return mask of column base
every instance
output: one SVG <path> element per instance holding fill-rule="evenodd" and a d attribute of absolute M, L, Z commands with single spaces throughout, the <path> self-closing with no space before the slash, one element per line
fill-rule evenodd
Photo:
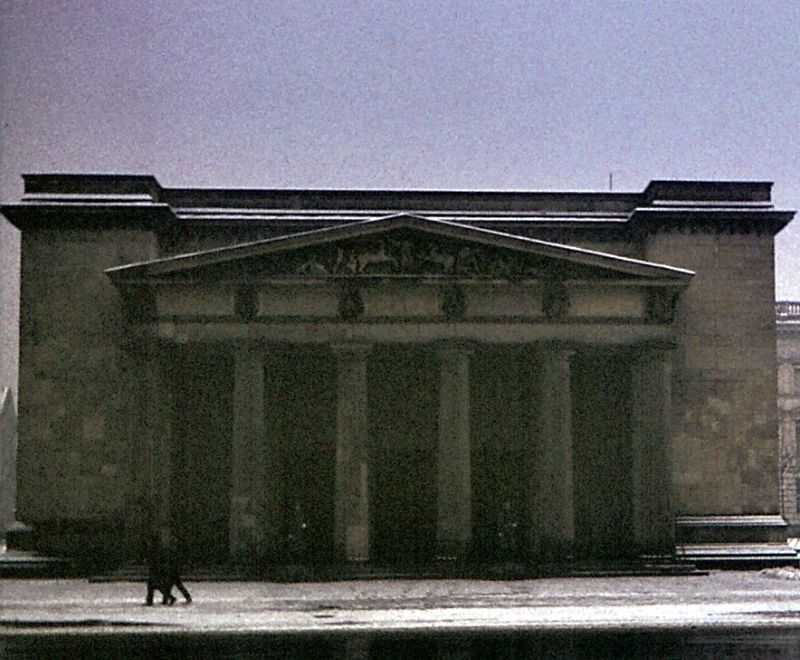
<path fill-rule="evenodd" d="M 277 539 L 274 534 L 265 535 L 263 516 L 258 511 L 258 504 L 248 495 L 238 495 L 231 498 L 231 515 L 229 531 L 229 553 L 232 561 L 238 566 L 256 566 L 276 560 L 280 557 Z"/>
<path fill-rule="evenodd" d="M 33 551 L 35 547 L 34 531 L 32 527 L 18 521 L 14 521 L 4 531 L 4 538 L 6 546 L 8 550 Z"/>
<path fill-rule="evenodd" d="M 351 525 L 346 528 L 346 545 L 344 558 L 347 562 L 362 563 L 369 561 L 369 542 L 368 527 L 365 525 Z"/>
<path fill-rule="evenodd" d="M 574 545 L 572 541 L 561 538 L 547 537 L 543 537 L 538 540 L 534 548 L 532 553 L 537 561 L 542 561 L 550 563 L 559 563 L 570 562 L 574 560 Z"/>

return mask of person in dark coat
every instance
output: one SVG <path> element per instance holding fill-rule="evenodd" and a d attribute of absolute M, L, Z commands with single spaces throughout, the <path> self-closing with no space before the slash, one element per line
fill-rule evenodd
<path fill-rule="evenodd" d="M 191 603 L 192 599 L 180 576 L 180 567 L 177 554 L 171 544 L 164 544 L 158 534 L 154 533 L 149 538 L 147 551 L 148 569 L 147 592 L 145 605 L 153 605 L 154 594 L 156 590 L 162 592 L 162 604 L 172 605 L 177 601 L 172 592 L 173 585 L 179 590 L 187 603 Z"/>
<path fill-rule="evenodd" d="M 188 605 L 193 601 L 190 593 L 183 583 L 180 574 L 180 558 L 177 549 L 172 546 L 167 548 L 167 559 L 166 566 L 168 578 L 171 585 L 178 589 Z M 171 604 L 175 602 L 175 598 L 170 591 L 170 596 L 172 600 Z"/>

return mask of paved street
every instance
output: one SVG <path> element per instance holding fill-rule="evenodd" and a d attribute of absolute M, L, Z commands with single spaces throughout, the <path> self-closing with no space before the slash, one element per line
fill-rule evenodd
<path fill-rule="evenodd" d="M 49 632 L 94 634 L 179 633 L 191 634 L 376 632 L 541 631 L 698 629 L 779 630 L 800 627 L 800 582 L 797 571 L 782 569 L 763 572 L 714 572 L 701 576 L 539 579 L 520 581 L 424 580 L 362 581 L 286 584 L 258 582 L 188 582 L 195 603 L 149 607 L 143 606 L 145 585 L 131 582 L 91 583 L 84 580 L 0 580 L 0 635 L 41 635 Z"/>

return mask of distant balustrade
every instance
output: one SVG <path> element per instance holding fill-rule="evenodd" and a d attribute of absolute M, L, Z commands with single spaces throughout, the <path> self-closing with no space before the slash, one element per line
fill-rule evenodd
<path fill-rule="evenodd" d="M 775 306 L 777 320 L 783 320 L 795 318 L 800 320 L 800 301 L 778 301 Z"/>

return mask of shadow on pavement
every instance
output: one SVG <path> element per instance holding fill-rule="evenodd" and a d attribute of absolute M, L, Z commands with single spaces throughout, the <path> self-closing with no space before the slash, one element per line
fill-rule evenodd
<path fill-rule="evenodd" d="M 800 628 L 795 630 L 745 631 L 656 631 L 652 632 L 540 633 L 408 635 L 389 634 L 329 635 L 245 635 L 112 634 L 73 635 L 57 633 L 38 635 L 11 635 L 0 639 L 0 657 L 12 660 L 32 660 L 72 658 L 105 658 L 119 660 L 189 657 L 239 660 L 260 658 L 365 660 L 374 658 L 401 659 L 407 658 L 461 660 L 491 658 L 513 659 L 534 658 L 800 658 Z M 91 621 L 86 624 L 102 627 L 105 623 Z"/>

